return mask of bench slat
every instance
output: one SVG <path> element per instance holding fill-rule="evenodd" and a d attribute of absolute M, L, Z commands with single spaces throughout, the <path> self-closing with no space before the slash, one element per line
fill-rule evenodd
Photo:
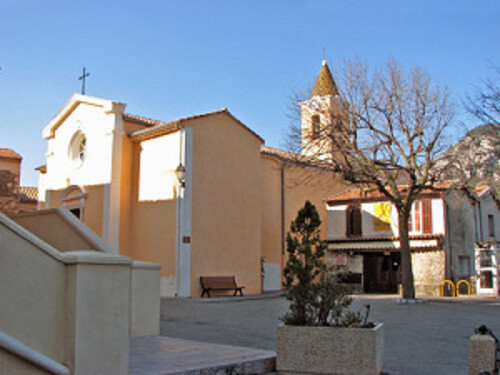
<path fill-rule="evenodd" d="M 205 293 L 210 297 L 210 290 L 234 290 L 234 296 L 238 292 L 243 295 L 242 289 L 245 287 L 236 285 L 235 276 L 200 276 L 200 282 L 203 289 L 202 298 Z"/>

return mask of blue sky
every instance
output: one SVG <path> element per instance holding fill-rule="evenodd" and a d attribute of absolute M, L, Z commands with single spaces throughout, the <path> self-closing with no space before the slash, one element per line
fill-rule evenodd
<path fill-rule="evenodd" d="M 46 145 L 40 132 L 72 94 L 81 90 L 79 76 L 84 65 L 90 73 L 87 83 L 87 94 L 127 103 L 127 112 L 166 121 L 176 118 L 226 107 L 238 118 L 264 138 L 269 146 L 282 147 L 289 122 L 286 113 L 290 91 L 304 89 L 314 80 L 320 68 L 324 49 L 331 68 L 347 59 L 359 58 L 371 66 L 380 66 L 393 57 L 405 67 L 419 66 L 425 69 L 438 84 L 448 86 L 457 102 L 491 73 L 489 66 L 500 62 L 500 1 L 479 0 L 475 1 L 368 1 L 273 0 L 263 1 L 210 0 L 198 1 L 51 1 L 0 0 L 0 147 L 12 148 L 23 156 L 22 185 L 37 185 L 37 173 L 32 169 L 44 163 Z M 473 126 L 479 124 L 459 111 L 457 119 Z"/>

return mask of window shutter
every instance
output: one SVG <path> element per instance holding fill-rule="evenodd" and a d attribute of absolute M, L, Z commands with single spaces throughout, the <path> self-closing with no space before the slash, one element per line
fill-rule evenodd
<path fill-rule="evenodd" d="M 353 235 L 357 236 L 361 236 L 362 234 L 362 230 L 361 213 L 361 209 L 359 205 L 354 207 L 353 212 Z"/>
<path fill-rule="evenodd" d="M 352 236 L 352 206 L 348 206 L 346 212 L 346 237 L 348 237 Z"/>
<path fill-rule="evenodd" d="M 431 199 L 423 199 L 422 202 L 422 206 L 423 228 L 423 233 L 432 233 L 432 203 Z"/>
<path fill-rule="evenodd" d="M 346 211 L 346 237 L 357 236 L 362 236 L 361 210 L 360 205 L 356 204 L 354 205 L 350 205 Z"/>

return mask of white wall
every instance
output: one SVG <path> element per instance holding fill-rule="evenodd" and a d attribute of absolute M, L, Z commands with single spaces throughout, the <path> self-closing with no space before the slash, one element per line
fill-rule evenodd
<path fill-rule="evenodd" d="M 175 171 L 180 161 L 180 132 L 176 132 L 164 136 L 141 142 L 142 149 L 140 154 L 139 199 L 141 201 L 170 200 L 176 199 L 175 190 L 178 184 Z"/>
<path fill-rule="evenodd" d="M 122 117 L 125 105 L 117 102 L 75 94 L 70 99 L 44 129 L 42 133 L 47 142 L 46 165 L 46 172 L 39 180 L 39 196 L 44 202 L 48 196 L 47 191 L 54 190 L 61 190 L 71 185 L 83 186 L 98 185 L 104 185 L 102 235 L 104 240 L 117 252 L 119 248 L 120 188 L 122 168 L 122 143 L 125 136 Z M 78 143 L 75 139 L 86 139 L 85 155 L 83 159 L 78 157 Z M 45 202 L 45 208 L 50 208 L 50 202 Z"/>
<path fill-rule="evenodd" d="M 395 209 L 391 204 L 391 212 L 390 218 L 391 224 L 388 230 L 375 230 L 374 223 L 376 216 L 375 210 L 376 206 L 385 202 L 370 202 L 368 203 L 362 203 L 362 233 L 363 237 L 382 237 L 393 236 L 397 235 L 398 229 L 397 213 Z"/>
<path fill-rule="evenodd" d="M 362 212 L 362 237 L 389 237 L 398 236 L 399 230 L 398 219 L 398 215 L 397 211 L 393 205 L 391 205 L 390 222 L 391 222 L 390 229 L 386 230 L 375 230 L 374 221 L 377 217 L 376 212 L 376 206 L 381 202 L 366 202 L 361 204 Z M 327 239 L 340 239 L 346 237 L 346 215 L 347 205 L 327 206 Z M 434 234 L 445 234 L 444 213 L 444 201 L 440 198 L 435 198 L 431 200 L 432 214 L 432 226 Z"/>
<path fill-rule="evenodd" d="M 432 208 L 432 227 L 433 233 L 438 234 L 446 234 L 445 219 L 445 201 L 442 199 L 433 199 L 431 204 Z"/>
<path fill-rule="evenodd" d="M 332 206 L 327 206 L 326 218 L 327 222 L 327 239 L 331 239 L 344 238 L 346 235 L 346 211 L 347 207 L 346 205 Z"/>
<path fill-rule="evenodd" d="M 116 125 L 114 115 L 105 112 L 102 107 L 81 103 L 74 109 L 59 127 L 55 130 L 54 137 L 48 139 L 47 162 L 47 172 L 44 178 L 44 188 L 52 190 L 62 189 L 72 184 L 79 185 L 88 185 L 107 184 L 111 182 L 112 172 L 112 151 L 113 131 Z M 82 132 L 87 139 L 86 144 L 87 149 L 84 162 L 79 166 L 74 163 L 70 155 L 70 145 L 73 137 L 78 130 Z"/>

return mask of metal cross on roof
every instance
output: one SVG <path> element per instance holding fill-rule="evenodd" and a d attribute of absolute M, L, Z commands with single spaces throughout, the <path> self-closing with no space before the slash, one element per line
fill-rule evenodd
<path fill-rule="evenodd" d="M 90 74 L 88 71 L 87 73 L 85 68 L 84 66 L 82 76 L 79 77 L 79 80 L 82 80 L 82 95 L 85 95 L 85 86 L 86 76 L 87 78 Z"/>

